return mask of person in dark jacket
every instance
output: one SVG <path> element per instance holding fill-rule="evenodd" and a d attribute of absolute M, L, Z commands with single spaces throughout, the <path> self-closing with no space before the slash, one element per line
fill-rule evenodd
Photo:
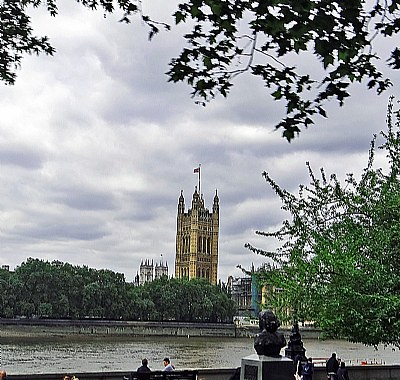
<path fill-rule="evenodd" d="M 303 357 L 299 354 L 295 356 L 294 361 L 295 379 L 300 379 L 302 375 L 302 370 L 303 366 L 302 363 Z"/>
<path fill-rule="evenodd" d="M 148 361 L 145 357 L 143 360 L 142 358 L 142 364 L 137 370 L 138 373 L 144 373 L 151 372 L 151 370 L 148 366 Z"/>
<path fill-rule="evenodd" d="M 337 372 L 337 379 L 340 380 L 349 380 L 349 377 L 347 368 L 345 368 L 345 362 L 341 362 L 340 367 Z"/>
<path fill-rule="evenodd" d="M 328 360 L 326 364 L 326 370 L 328 378 L 329 379 L 337 379 L 337 372 L 339 368 L 339 364 L 337 359 L 336 357 L 336 353 L 332 353 L 331 357 Z"/>
<path fill-rule="evenodd" d="M 311 357 L 309 357 L 303 367 L 302 373 L 303 375 L 302 379 L 305 380 L 312 380 L 314 369 L 314 365 Z"/>

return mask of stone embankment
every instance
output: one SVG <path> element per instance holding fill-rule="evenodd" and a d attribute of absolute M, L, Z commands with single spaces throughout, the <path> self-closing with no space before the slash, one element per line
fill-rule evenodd
<path fill-rule="evenodd" d="M 104 320 L 64 320 L 42 319 L 0 319 L 0 337 L 5 338 L 28 338 L 65 336 L 72 337 L 87 336 L 98 337 L 119 337 L 142 336 L 173 336 L 214 337 L 251 337 L 258 332 L 258 326 L 236 326 L 235 324 L 209 323 L 197 323 L 175 322 L 171 321 L 165 322 L 112 321 Z M 302 329 L 302 334 L 303 338 L 318 338 L 320 331 L 313 329 Z M 290 329 L 280 329 L 289 337 Z"/>
<path fill-rule="evenodd" d="M 39 319 L 0 319 L 0 337 L 9 338 L 52 337 L 72 336 L 97 337 L 119 337 L 142 336 L 204 336 L 235 337 L 235 328 L 233 324 L 215 324 L 168 322 L 144 322 L 122 321 L 92 320 L 61 320 Z"/>

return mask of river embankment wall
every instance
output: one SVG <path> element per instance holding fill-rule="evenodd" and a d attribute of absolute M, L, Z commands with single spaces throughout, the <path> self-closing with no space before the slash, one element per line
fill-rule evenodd
<path fill-rule="evenodd" d="M 181 336 L 185 337 L 189 336 L 196 337 L 251 337 L 259 331 L 258 326 L 238 326 L 232 323 L 227 324 L 219 323 L 200 323 L 178 322 L 171 321 L 161 322 L 121 321 L 97 320 L 67 320 L 45 319 L 0 319 L 0 337 L 9 338 L 28 338 L 32 337 L 71 336 L 113 337 L 146 336 Z M 306 328 L 301 331 L 303 338 L 318 338 L 320 335 L 320 331 L 312 328 Z M 281 331 L 288 337 L 290 333 L 290 329 L 281 328 Z"/>
<path fill-rule="evenodd" d="M 62 336 L 66 335 L 71 336 L 113 337 L 146 336 L 203 336 L 234 337 L 236 332 L 234 324 L 215 324 L 195 323 L 173 322 L 151 322 L 129 321 L 87 320 L 61 320 L 39 319 L 0 319 L 0 337 L 11 337 L 27 338 L 31 337 Z"/>
<path fill-rule="evenodd" d="M 365 366 L 348 366 L 349 376 L 350 380 L 400 380 L 400 365 L 369 365 Z M 230 380 L 235 372 L 235 368 L 230 369 L 227 368 L 223 369 L 199 369 L 197 380 Z M 73 374 L 81 380 L 121 380 L 125 377 L 129 377 L 129 372 L 105 372 L 77 373 Z M 22 375 L 8 374 L 7 380 L 58 380 L 62 379 L 64 374 L 54 374 L 26 375 Z M 315 370 L 313 380 L 327 380 L 325 368 L 321 367 L 316 367 Z"/>

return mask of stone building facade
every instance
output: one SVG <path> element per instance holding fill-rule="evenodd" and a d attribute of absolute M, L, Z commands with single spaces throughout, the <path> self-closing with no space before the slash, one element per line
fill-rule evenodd
<path fill-rule="evenodd" d="M 146 260 L 141 262 L 138 275 L 136 276 L 135 283 L 141 285 L 147 282 L 150 282 L 163 276 L 168 276 L 168 264 L 160 260 L 160 262 L 154 264 L 153 260 L 146 259 Z"/>
<path fill-rule="evenodd" d="M 185 202 L 182 190 L 178 203 L 176 243 L 175 274 L 175 278 L 205 278 L 212 284 L 217 284 L 218 257 L 219 223 L 219 198 L 216 191 L 213 202 L 212 212 L 205 208 L 203 196 L 199 194 L 196 186 L 193 194 L 191 207 L 185 213 Z"/>

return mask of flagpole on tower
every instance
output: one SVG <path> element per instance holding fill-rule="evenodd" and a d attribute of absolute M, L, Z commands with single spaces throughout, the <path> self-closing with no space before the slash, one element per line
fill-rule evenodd
<path fill-rule="evenodd" d="M 194 169 L 194 173 L 198 173 L 198 184 L 199 194 L 201 194 L 201 165 L 200 163 L 198 167 Z"/>
<path fill-rule="evenodd" d="M 198 178 L 199 194 L 200 196 L 201 194 L 201 164 L 199 164 L 199 169 Z"/>

